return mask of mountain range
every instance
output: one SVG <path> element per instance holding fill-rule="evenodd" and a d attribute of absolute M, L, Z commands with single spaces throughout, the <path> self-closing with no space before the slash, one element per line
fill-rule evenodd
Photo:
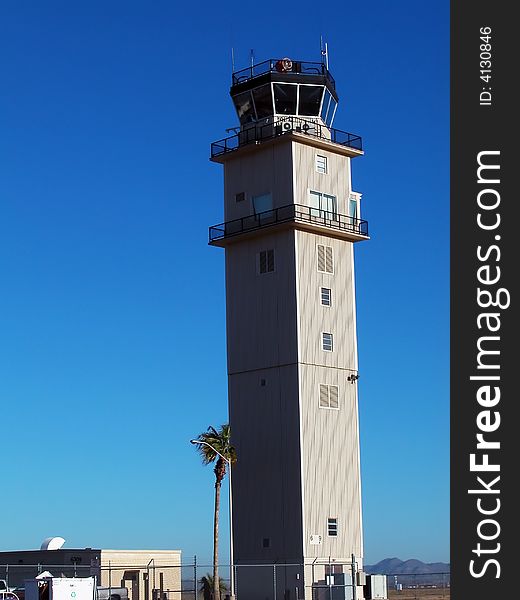
<path fill-rule="evenodd" d="M 404 561 L 394 557 L 384 559 L 373 565 L 365 565 L 363 570 L 369 574 L 382 574 L 395 576 L 399 576 L 398 581 L 406 585 L 415 584 L 420 585 L 440 585 L 449 583 L 450 564 L 441 562 L 429 563 L 425 563 L 416 559 L 411 559 Z"/>

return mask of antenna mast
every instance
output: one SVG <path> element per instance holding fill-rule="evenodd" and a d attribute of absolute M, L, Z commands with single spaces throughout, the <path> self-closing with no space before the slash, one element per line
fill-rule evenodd
<path fill-rule="evenodd" d="M 328 50 L 328 44 L 323 42 L 323 36 L 320 36 L 320 46 L 322 61 L 323 64 L 325 64 L 327 70 L 329 69 Z"/>

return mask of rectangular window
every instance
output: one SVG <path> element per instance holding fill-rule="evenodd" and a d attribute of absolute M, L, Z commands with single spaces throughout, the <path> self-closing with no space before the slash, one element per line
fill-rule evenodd
<path fill-rule="evenodd" d="M 354 219 L 358 219 L 358 206 L 357 199 L 355 196 L 351 195 L 349 198 L 348 215 Z"/>
<path fill-rule="evenodd" d="M 331 306 L 332 303 L 331 298 L 331 289 L 322 287 L 321 290 L 321 304 L 324 306 Z"/>
<path fill-rule="evenodd" d="M 332 333 L 322 333 L 322 347 L 324 351 L 327 351 L 332 352 L 333 350 L 333 337 Z"/>
<path fill-rule="evenodd" d="M 319 272 L 328 273 L 333 274 L 333 251 L 332 247 L 318 244 L 317 247 L 317 267 Z"/>
<path fill-rule="evenodd" d="M 316 155 L 316 171 L 319 173 L 326 174 L 327 172 L 327 157 L 320 155 Z"/>
<path fill-rule="evenodd" d="M 245 200 L 245 192 L 242 192 L 235 194 L 235 200 L 237 203 Z"/>
<path fill-rule="evenodd" d="M 327 523 L 327 528 L 328 536 L 335 537 L 337 537 L 338 533 L 338 525 L 337 518 L 328 518 Z"/>
<path fill-rule="evenodd" d="M 309 190 L 309 196 L 310 214 L 313 216 L 317 216 L 326 219 L 333 220 L 337 220 L 337 200 L 335 196 L 312 190 Z"/>
<path fill-rule="evenodd" d="M 322 408 L 335 409 L 339 409 L 339 390 L 337 385 L 319 384 L 319 407 Z"/>
<path fill-rule="evenodd" d="M 272 197 L 270 193 L 254 196 L 252 198 L 253 208 L 256 215 L 267 212 L 272 210 L 273 204 Z"/>
<path fill-rule="evenodd" d="M 274 249 L 265 250 L 260 252 L 258 256 L 259 256 L 259 273 L 263 274 L 271 272 L 274 272 L 275 268 L 274 255 Z"/>

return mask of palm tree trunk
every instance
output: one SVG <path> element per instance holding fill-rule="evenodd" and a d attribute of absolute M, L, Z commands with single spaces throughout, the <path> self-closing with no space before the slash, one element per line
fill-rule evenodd
<path fill-rule="evenodd" d="M 215 484 L 215 498 L 214 521 L 214 536 L 213 559 L 213 600 L 220 600 L 220 583 L 218 571 L 218 549 L 219 527 L 220 494 L 221 483 L 217 480 Z"/>

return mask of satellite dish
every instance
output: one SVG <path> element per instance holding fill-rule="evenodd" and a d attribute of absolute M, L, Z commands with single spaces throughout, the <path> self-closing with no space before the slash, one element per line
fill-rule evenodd
<path fill-rule="evenodd" d="M 53 578 L 53 574 L 48 571 L 43 571 L 43 572 L 36 576 L 35 579 L 42 579 L 49 578 Z"/>
<path fill-rule="evenodd" d="M 64 538 L 57 536 L 53 537 L 48 537 L 42 542 L 40 550 L 57 550 L 61 548 L 65 542 Z"/>
<path fill-rule="evenodd" d="M 292 59 L 286 57 L 276 62 L 276 70 L 280 72 L 288 72 L 292 70 L 293 66 Z"/>

